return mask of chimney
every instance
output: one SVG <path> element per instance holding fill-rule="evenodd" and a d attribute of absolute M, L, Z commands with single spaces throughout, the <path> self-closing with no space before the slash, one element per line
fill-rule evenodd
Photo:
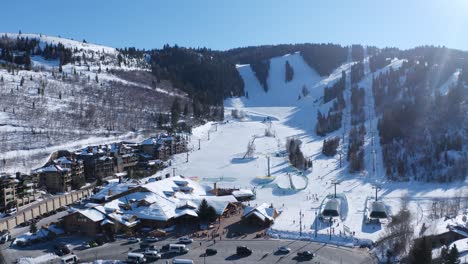
<path fill-rule="evenodd" d="M 213 183 L 214 187 L 214 192 L 215 196 L 218 196 L 218 193 L 217 182 L 215 182 Z"/>

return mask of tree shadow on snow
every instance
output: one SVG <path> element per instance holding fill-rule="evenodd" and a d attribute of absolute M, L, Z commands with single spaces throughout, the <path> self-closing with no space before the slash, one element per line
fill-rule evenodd
<path fill-rule="evenodd" d="M 236 158 L 232 158 L 231 161 L 232 164 L 239 164 L 248 163 L 257 159 L 257 157 L 248 157 L 244 158 L 240 157 L 234 157 Z"/>

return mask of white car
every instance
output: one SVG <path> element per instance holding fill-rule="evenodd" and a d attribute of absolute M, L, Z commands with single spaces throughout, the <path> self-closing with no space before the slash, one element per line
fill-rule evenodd
<path fill-rule="evenodd" d="M 145 240 L 148 242 L 156 242 L 160 240 L 158 238 L 153 236 L 149 236 L 148 238 L 147 236 Z"/>
<path fill-rule="evenodd" d="M 135 237 L 131 237 L 127 239 L 128 243 L 136 243 L 140 242 L 140 239 Z"/>
<path fill-rule="evenodd" d="M 91 247 L 89 243 L 90 242 L 83 242 L 81 246 L 83 246 L 81 247 L 87 249 Z"/>
<path fill-rule="evenodd" d="M 158 251 L 149 249 L 146 249 L 144 253 L 144 255 L 146 258 L 155 259 L 159 259 L 161 258 L 161 254 L 158 253 Z"/>
<path fill-rule="evenodd" d="M 178 239 L 179 243 L 181 243 L 188 244 L 193 242 L 193 239 L 192 239 L 188 237 L 181 237 Z"/>
<path fill-rule="evenodd" d="M 279 252 L 284 253 L 288 253 L 292 250 L 291 249 L 285 246 L 280 246 L 278 249 Z"/>
<path fill-rule="evenodd" d="M 9 216 L 11 216 L 17 213 L 17 208 L 10 208 L 10 209 L 6 211 L 6 215 Z"/>

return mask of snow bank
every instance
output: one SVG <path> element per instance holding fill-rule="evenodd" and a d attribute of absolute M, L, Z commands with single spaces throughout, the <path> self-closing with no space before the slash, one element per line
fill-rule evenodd
<path fill-rule="evenodd" d="M 55 260 L 59 258 L 57 255 L 51 253 L 47 253 L 49 254 L 42 255 L 34 258 L 30 257 L 19 258 L 18 260 L 18 264 L 35 264 L 46 263 L 50 263 Z"/>

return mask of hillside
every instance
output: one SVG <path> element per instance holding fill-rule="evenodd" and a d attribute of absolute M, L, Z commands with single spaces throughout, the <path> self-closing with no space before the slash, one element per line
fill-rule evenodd
<path fill-rule="evenodd" d="M 100 144 L 118 139 L 137 139 L 156 130 L 158 116 L 162 113 L 167 123 L 169 119 L 168 113 L 172 103 L 177 98 L 182 106 L 189 100 L 186 94 L 173 86 L 170 81 L 157 79 L 151 72 L 150 66 L 144 57 L 132 56 L 127 50 L 119 51 L 114 48 L 61 38 L 35 34 L 0 34 L 0 103 L 1 107 L 0 117 L 1 143 L 0 166 L 1 170 L 26 172 L 42 163 L 52 151 L 62 148 L 74 148 L 90 144 Z"/>
<path fill-rule="evenodd" d="M 348 60 L 338 67 L 329 75 L 321 76 L 307 64 L 299 52 L 269 59 L 268 91 L 264 90 L 250 65 L 237 65 L 238 70 L 244 82 L 246 96 L 225 99 L 225 122 L 211 123 L 195 128 L 192 137 L 192 149 L 187 163 L 185 155 L 176 155 L 173 160 L 173 166 L 156 174 L 163 176 L 174 168 L 177 173 L 211 187 L 232 188 L 246 188 L 254 191 L 257 199 L 250 204 L 268 203 L 279 209 L 281 214 L 268 232 L 275 237 L 298 238 L 302 229 L 302 238 L 349 246 L 377 241 L 387 233 L 387 222 L 377 224 L 365 223 L 369 207 L 375 196 L 375 187 L 379 187 L 378 199 L 383 202 L 388 213 L 394 217 L 406 205 L 412 213 L 410 223 L 415 237 L 433 234 L 446 229 L 447 221 L 433 214 L 434 204 L 440 204 L 441 214 L 457 214 L 466 209 L 466 203 L 451 206 L 458 198 L 466 200 L 467 177 L 452 183 L 427 183 L 430 179 L 412 178 L 402 181 L 388 179 L 379 131 L 379 120 L 383 115 L 376 111 L 372 86 L 375 76 L 384 75 L 407 67 L 408 58 L 391 57 L 383 66 L 374 69 L 367 48 L 362 53 L 362 62 L 354 61 L 352 49 L 348 49 Z M 341 203 L 340 216 L 332 226 L 335 230 L 329 240 L 329 223 L 318 218 L 324 204 L 334 193 L 333 180 L 339 183 L 336 187 Z M 304 171 L 294 168 L 287 153 L 289 137 L 301 140 L 300 148 L 305 158 L 312 161 L 313 165 Z M 328 132 L 323 136 L 317 135 L 318 111 L 325 113 L 341 112 L 342 118 L 338 129 Z M 324 103 L 324 90 L 339 84 L 344 75 L 342 94 L 345 106 L 336 108 L 338 97 Z M 335 137 L 340 138 L 337 155 L 327 156 L 322 153 L 324 139 Z M 347 155 L 356 148 L 350 145 L 358 145 L 357 153 L 362 152 L 362 167 L 353 168 L 354 158 Z M 365 127 L 362 146 L 356 142 L 351 132 L 361 126 Z M 294 71 L 293 78 L 288 80 L 286 72 L 286 61 Z M 362 67 L 362 76 L 356 79 L 356 67 Z M 363 95 L 358 95 L 357 88 L 353 88 L 353 79 L 355 84 L 362 88 Z M 440 80 L 444 84 L 454 78 L 450 73 L 447 80 Z M 252 154 L 248 154 L 248 146 L 254 144 Z M 360 110 L 365 111 L 365 118 L 360 120 Z M 466 155 L 466 146 L 459 155 Z M 269 161 L 271 176 L 267 176 Z M 363 100 L 357 98 L 364 96 Z"/>
<path fill-rule="evenodd" d="M 375 168 L 391 179 L 401 181 L 412 179 L 438 181 L 464 180 L 468 171 L 466 149 L 466 92 L 464 88 L 467 56 L 465 52 L 445 48 L 421 47 L 409 50 L 367 48 L 357 45 L 347 48 L 331 44 L 308 44 L 265 46 L 240 48 L 222 52 L 205 49 L 192 49 L 175 46 L 146 51 L 132 48 L 120 50 L 90 43 L 38 34 L 0 34 L 0 89 L 2 144 L 3 170 L 28 170 L 38 161 L 23 154 L 37 156 L 44 155 L 52 149 L 70 141 L 98 142 L 115 137 L 135 137 L 139 133 L 145 133 L 171 121 L 169 110 L 177 97 L 179 110 L 187 115 L 183 120 L 192 122 L 190 116 L 205 120 L 222 118 L 220 108 L 223 98 L 227 107 L 285 107 L 294 111 L 287 120 L 288 124 L 324 138 L 339 136 L 345 140 L 339 147 L 357 171 L 366 171 L 363 161 L 366 155 L 363 143 L 348 145 L 346 138 L 351 126 L 367 122 L 377 127 L 363 133 L 379 142 L 377 154 L 382 156 L 382 165 Z M 421 139 L 419 131 L 424 131 L 425 137 Z"/>

